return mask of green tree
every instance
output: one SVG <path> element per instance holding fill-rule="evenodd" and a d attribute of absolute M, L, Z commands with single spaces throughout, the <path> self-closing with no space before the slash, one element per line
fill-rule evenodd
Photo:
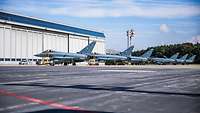
<path fill-rule="evenodd" d="M 197 55 L 195 59 L 194 63 L 199 64 L 200 64 L 200 45 L 199 43 L 195 44 L 189 43 L 181 43 L 183 44 L 179 44 L 163 45 L 154 47 L 150 47 L 145 50 L 136 51 L 131 54 L 134 56 L 139 56 L 141 55 L 146 51 L 151 48 L 155 49 L 154 50 L 152 54 L 152 57 L 165 57 L 163 56 L 169 57 L 178 52 L 179 53 L 179 57 L 180 57 L 186 54 L 189 54 L 189 58 L 190 57 L 193 55 Z"/>

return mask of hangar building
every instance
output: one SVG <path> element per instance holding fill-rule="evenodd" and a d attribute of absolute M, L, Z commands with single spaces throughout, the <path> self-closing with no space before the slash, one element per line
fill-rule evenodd
<path fill-rule="evenodd" d="M 97 42 L 93 52 L 96 53 L 104 54 L 105 52 L 105 37 L 104 33 L 78 28 L 60 24 L 55 23 L 43 20 L 25 16 L 17 15 L 18 14 L 9 13 L 4 11 L 0 11 L 0 64 L 18 63 L 23 60 L 27 59 L 34 62 L 39 60 L 39 58 L 33 55 L 39 53 L 48 49 L 56 50 L 57 51 L 70 52 L 74 53 L 79 51 L 91 42 L 96 41 Z"/>

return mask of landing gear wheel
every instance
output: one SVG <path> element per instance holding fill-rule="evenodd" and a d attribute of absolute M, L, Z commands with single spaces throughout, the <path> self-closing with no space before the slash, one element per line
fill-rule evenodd
<path fill-rule="evenodd" d="M 55 64 L 54 63 L 50 63 L 50 66 L 54 66 Z"/>
<path fill-rule="evenodd" d="M 65 66 L 67 66 L 69 64 L 65 62 L 64 65 Z"/>
<path fill-rule="evenodd" d="M 71 64 L 75 66 L 76 64 L 76 62 L 74 62 Z"/>

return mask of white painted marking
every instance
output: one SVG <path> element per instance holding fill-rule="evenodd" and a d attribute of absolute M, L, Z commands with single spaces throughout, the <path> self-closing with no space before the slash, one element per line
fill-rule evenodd
<path fill-rule="evenodd" d="M 29 106 L 33 105 L 37 105 L 39 103 L 32 103 L 34 102 L 26 104 L 21 104 L 7 107 L 3 108 L 0 108 L 0 111 L 4 111 L 9 110 L 16 109 Z"/>
<path fill-rule="evenodd" d="M 155 72 L 157 71 L 145 70 L 100 70 L 98 71 L 105 72 L 132 72 L 139 73 L 141 72 L 146 73 L 151 72 Z"/>
<path fill-rule="evenodd" d="M 129 86 L 131 87 L 135 87 L 136 90 L 139 86 L 139 88 L 144 87 L 142 88 L 146 87 L 149 87 L 155 85 L 156 85 L 160 84 L 158 85 L 165 84 L 168 82 L 169 83 L 170 82 L 177 81 L 177 80 L 185 78 L 184 75 L 183 77 L 171 78 L 166 78 L 162 80 L 155 81 L 142 83 L 131 85 Z"/>
<path fill-rule="evenodd" d="M 85 97 L 73 100 L 69 101 L 64 101 L 64 104 L 71 105 L 81 103 L 86 101 L 90 101 L 102 98 L 105 98 L 113 95 L 115 93 L 110 92 L 112 93 L 106 93 L 92 96 L 88 97 Z M 59 99 L 65 99 L 63 98 L 59 97 L 61 98 Z"/>
<path fill-rule="evenodd" d="M 34 80 L 20 81 L 8 82 L 0 83 L 0 85 L 7 84 L 13 84 L 24 83 L 33 82 L 46 81 L 50 79 L 37 79 L 39 80 Z"/>

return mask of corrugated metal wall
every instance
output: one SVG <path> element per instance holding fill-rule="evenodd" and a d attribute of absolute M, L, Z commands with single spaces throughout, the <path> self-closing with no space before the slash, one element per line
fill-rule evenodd
<path fill-rule="evenodd" d="M 4 58 L 4 47 L 5 49 L 4 44 L 4 28 L 0 26 L 0 57 L 3 58 Z M 1 24 L 0 23 L 0 25 L 1 25 Z"/>
<path fill-rule="evenodd" d="M 90 44 L 92 41 L 96 41 L 96 44 L 93 50 L 93 53 L 96 53 L 105 54 L 105 41 L 102 39 L 94 38 L 90 38 Z"/>
<path fill-rule="evenodd" d="M 89 44 L 88 43 L 93 41 L 97 41 L 96 45 L 93 51 L 93 52 L 105 54 L 104 47 L 104 40 L 90 37 L 85 37 L 73 35 L 47 32 L 42 32 L 42 30 L 38 30 L 27 28 L 23 28 L 19 27 L 0 24 L 0 61 L 2 64 L 2 58 L 5 62 L 5 58 L 8 61 L 19 61 L 23 59 L 27 59 L 34 60 L 39 59 L 33 55 L 36 54 L 48 49 L 52 49 L 58 51 L 70 52 L 74 53 L 79 51 Z"/>
<path fill-rule="evenodd" d="M 72 35 L 69 35 L 69 52 L 76 53 L 74 52 L 78 52 L 86 46 L 88 45 L 88 42 L 89 38 Z"/>
<path fill-rule="evenodd" d="M 67 52 L 68 50 L 68 35 L 61 35 L 49 33 L 44 33 L 44 50 L 51 49 L 53 50 Z"/>

